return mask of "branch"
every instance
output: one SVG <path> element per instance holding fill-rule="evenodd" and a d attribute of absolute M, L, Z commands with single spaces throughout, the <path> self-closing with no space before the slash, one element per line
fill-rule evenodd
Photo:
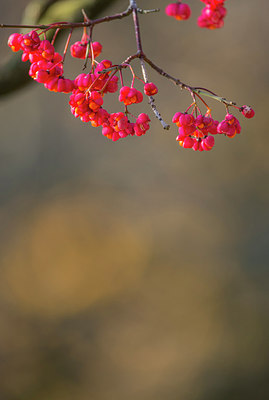
<path fill-rule="evenodd" d="M 145 84 L 146 83 L 148 83 L 148 78 L 144 60 L 146 58 L 142 48 L 141 34 L 140 29 L 138 14 L 138 12 L 142 13 L 143 10 L 138 11 L 140 10 L 137 8 L 136 0 L 130 0 L 130 6 L 132 9 L 133 18 L 135 30 L 135 34 L 137 47 L 137 55 L 140 60 L 141 68 Z M 164 121 L 155 104 L 155 100 L 152 96 L 148 96 L 149 102 L 150 105 L 155 116 L 160 122 L 164 130 L 169 130 L 170 126 L 169 124 L 168 124 Z M 153 10 L 147 10 L 151 12 Z"/>
<path fill-rule="evenodd" d="M 143 59 L 148 65 L 162 76 L 174 82 L 174 84 L 178 86 L 182 89 L 184 89 L 190 92 L 192 96 L 195 94 L 199 97 L 202 102 L 203 102 L 203 101 L 199 95 L 206 96 L 210 98 L 220 102 L 226 106 L 226 108 L 229 107 L 233 107 L 239 109 L 243 107 L 238 107 L 235 102 L 231 101 L 228 100 L 223 97 L 219 96 L 213 92 L 205 88 L 197 87 L 193 87 L 184 83 L 179 79 L 172 76 L 155 64 L 145 55 L 143 55 Z M 204 101 L 205 106 L 207 107 L 207 105 Z"/>

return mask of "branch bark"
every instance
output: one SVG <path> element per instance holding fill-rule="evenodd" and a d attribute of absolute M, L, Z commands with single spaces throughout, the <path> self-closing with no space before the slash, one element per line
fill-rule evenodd
<path fill-rule="evenodd" d="M 29 3 L 22 19 L 22 24 L 48 24 L 64 20 L 71 22 L 78 22 L 82 20 L 81 8 L 82 10 L 83 8 L 91 19 L 95 18 L 109 6 L 118 0 L 81 0 L 76 2 L 69 0 L 36 0 Z M 33 81 L 28 74 L 29 66 L 28 62 L 24 63 L 21 60 L 21 52 L 13 53 L 9 60 L 0 66 L 0 96 L 10 94 L 25 86 Z M 48 39 L 50 34 L 48 33 Z"/>

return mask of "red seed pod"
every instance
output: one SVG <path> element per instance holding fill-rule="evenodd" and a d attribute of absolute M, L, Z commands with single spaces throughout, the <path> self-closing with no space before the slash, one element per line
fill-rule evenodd
<path fill-rule="evenodd" d="M 158 89 L 156 85 L 154 83 L 150 82 L 151 83 L 146 83 L 144 86 L 144 91 L 145 95 L 150 96 L 152 96 L 158 93 Z"/>
<path fill-rule="evenodd" d="M 23 35 L 18 33 L 13 33 L 15 34 L 10 35 L 8 41 L 8 45 L 12 50 L 12 51 L 16 52 L 20 50 L 21 50 L 21 44 L 23 37 Z"/>
<path fill-rule="evenodd" d="M 191 14 L 191 10 L 188 4 L 178 2 L 176 3 L 172 3 L 167 6 L 165 10 L 166 14 L 169 16 L 173 17 L 178 20 L 186 20 L 190 18 Z"/>
<path fill-rule="evenodd" d="M 244 105 L 242 108 L 242 113 L 246 118 L 250 118 L 249 119 L 254 117 L 255 113 L 255 112 L 250 106 Z"/>

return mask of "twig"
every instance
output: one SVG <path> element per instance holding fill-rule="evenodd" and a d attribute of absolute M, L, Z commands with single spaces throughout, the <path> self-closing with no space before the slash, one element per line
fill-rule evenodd
<path fill-rule="evenodd" d="M 143 52 L 142 45 L 140 29 L 139 21 L 138 16 L 138 11 L 137 7 L 136 2 L 135 0 L 130 0 L 130 7 L 132 7 L 132 11 L 135 30 L 136 41 L 137 47 L 137 55 L 140 59 L 141 68 L 145 84 L 146 83 L 148 83 L 147 71 L 146 70 L 144 59 L 145 56 Z M 148 96 L 149 102 L 150 105 L 156 117 L 160 122 L 164 130 L 169 130 L 170 126 L 169 124 L 168 124 L 164 121 L 155 104 L 155 100 L 152 96 Z"/>
<path fill-rule="evenodd" d="M 225 98 L 217 95 L 213 92 L 205 88 L 193 87 L 184 83 L 179 79 L 172 76 L 155 64 L 147 57 L 143 54 L 143 58 L 147 64 L 162 76 L 172 81 L 178 86 L 182 89 L 186 89 L 187 90 L 192 94 L 194 93 L 198 95 L 200 94 L 211 98 L 222 103 L 226 106 L 233 107 L 240 109 L 240 107 L 237 107 L 235 102 L 226 100 Z"/>
<path fill-rule="evenodd" d="M 140 8 L 137 8 L 138 13 L 142 14 L 146 14 L 144 15 L 151 13 L 159 12 L 160 10 L 160 8 L 152 9 L 148 10 L 144 10 Z"/>
<path fill-rule="evenodd" d="M 156 117 L 160 122 L 163 127 L 163 129 L 168 130 L 170 129 L 170 125 L 165 122 L 162 117 L 157 108 L 155 104 L 155 99 L 152 97 L 154 96 L 148 96 L 149 102 L 150 105 Z M 145 83 L 148 83 L 148 79 L 146 70 L 145 65 L 144 59 L 142 58 L 140 58 L 142 72 Z"/>
<path fill-rule="evenodd" d="M 133 8 L 129 7 L 123 12 L 119 13 L 109 16 L 107 16 L 93 20 L 82 22 L 76 23 L 64 22 L 56 23 L 49 25 L 28 25 L 6 24 L 0 24 L 0 28 L 18 28 L 39 29 L 44 30 L 48 29 L 57 28 L 64 29 L 71 28 L 76 29 L 74 28 L 88 27 L 96 25 L 102 23 L 124 18 L 128 16 L 132 13 L 132 9 Z"/>

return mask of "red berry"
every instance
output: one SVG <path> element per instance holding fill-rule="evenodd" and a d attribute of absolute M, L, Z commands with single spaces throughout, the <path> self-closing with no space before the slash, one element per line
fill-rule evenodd
<path fill-rule="evenodd" d="M 228 137 L 233 138 L 235 135 L 240 133 L 241 131 L 241 127 L 239 122 L 235 116 L 231 114 L 227 114 L 224 120 L 220 122 L 217 128 L 218 133 L 223 134 L 224 134 Z"/>
<path fill-rule="evenodd" d="M 21 42 L 23 38 L 23 35 L 18 33 L 13 33 L 15 34 L 10 35 L 8 41 L 8 46 L 11 47 L 12 51 L 17 52 L 17 51 L 21 50 Z"/>
<path fill-rule="evenodd" d="M 195 139 L 192 138 L 188 136 L 189 137 L 186 137 L 183 141 L 183 147 L 186 148 L 192 148 L 194 144 Z"/>
<path fill-rule="evenodd" d="M 134 88 L 126 87 L 128 86 L 123 86 L 120 91 L 119 100 L 119 101 L 124 103 L 126 105 L 130 105 L 135 103 L 139 103 L 143 101 L 143 96 L 141 92 Z"/>
<path fill-rule="evenodd" d="M 189 19 L 191 14 L 191 10 L 189 6 L 186 4 L 179 2 L 175 3 L 172 3 L 167 6 L 165 11 L 168 16 L 171 16 L 178 20 L 185 20 Z"/>
<path fill-rule="evenodd" d="M 71 55 L 75 58 L 84 59 L 86 58 L 87 44 L 87 42 L 85 43 L 81 41 L 78 41 L 74 43 L 70 48 Z M 98 42 L 93 42 L 92 45 L 93 53 L 95 58 L 100 55 L 100 54 L 102 50 L 102 45 Z M 88 57 L 91 58 L 92 56 L 91 50 L 89 50 L 89 54 Z"/>
<path fill-rule="evenodd" d="M 144 135 L 149 128 L 149 124 L 150 120 L 149 116 L 145 113 L 141 113 L 138 117 L 135 124 L 134 125 L 134 132 L 136 136 L 139 136 Z"/>
<path fill-rule="evenodd" d="M 226 16 L 227 12 L 226 8 L 224 6 L 223 8 L 224 2 L 226 0 L 200 0 L 206 4 L 206 7 L 202 10 L 202 14 L 199 17 L 197 22 L 199 26 L 203 28 L 214 29 L 223 27 L 224 23 L 224 17 Z"/>
<path fill-rule="evenodd" d="M 255 114 L 255 111 L 249 106 L 245 105 L 241 108 L 243 108 L 242 111 L 243 115 L 247 118 L 253 118 Z"/>
<path fill-rule="evenodd" d="M 150 82 L 151 83 L 146 83 L 144 86 L 144 91 L 145 95 L 150 96 L 152 96 L 158 93 L 158 89 L 156 85 L 154 83 Z"/>

